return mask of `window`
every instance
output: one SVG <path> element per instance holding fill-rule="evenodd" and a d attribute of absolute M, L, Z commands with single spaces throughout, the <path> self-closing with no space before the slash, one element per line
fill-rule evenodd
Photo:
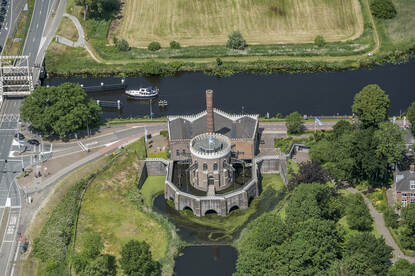
<path fill-rule="evenodd" d="M 178 149 L 176 151 L 176 155 L 178 155 L 179 157 L 180 153 Z"/>
<path fill-rule="evenodd" d="M 209 176 L 208 179 L 208 185 L 214 185 L 214 178 L 211 176 Z"/>
<path fill-rule="evenodd" d="M 410 201 L 411 203 L 415 202 L 415 199 L 413 198 L 412 197 Z"/>
<path fill-rule="evenodd" d="M 187 154 L 186 153 L 185 149 L 182 150 L 183 155 Z"/>
<path fill-rule="evenodd" d="M 403 200 L 402 201 L 402 207 L 405 207 L 407 204 L 407 200 L 405 199 Z"/>
<path fill-rule="evenodd" d="M 206 171 L 207 171 L 208 167 L 206 163 L 204 163 L 203 166 L 203 170 Z"/>
<path fill-rule="evenodd" d="M 407 193 L 403 193 L 402 196 L 405 197 L 407 196 Z"/>
<path fill-rule="evenodd" d="M 218 169 L 218 164 L 216 163 L 214 163 L 213 168 L 214 171 L 217 171 Z"/>
<path fill-rule="evenodd" d="M 415 189 L 415 180 L 411 180 L 410 183 L 410 187 L 411 191 L 413 189 Z"/>

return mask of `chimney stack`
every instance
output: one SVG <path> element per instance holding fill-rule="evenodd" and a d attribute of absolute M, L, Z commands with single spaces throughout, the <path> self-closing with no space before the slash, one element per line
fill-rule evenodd
<path fill-rule="evenodd" d="M 213 104 L 213 91 L 211 90 L 206 90 L 206 102 L 207 120 L 207 132 L 213 133 L 214 131 L 214 123 Z"/>
<path fill-rule="evenodd" d="M 411 164 L 410 167 L 410 173 L 414 173 L 415 171 L 415 165 L 413 164 Z"/>

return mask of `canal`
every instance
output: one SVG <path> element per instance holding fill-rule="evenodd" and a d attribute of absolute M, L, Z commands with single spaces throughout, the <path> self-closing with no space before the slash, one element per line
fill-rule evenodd
<path fill-rule="evenodd" d="M 369 84 L 378 84 L 389 95 L 391 102 L 390 115 L 398 115 L 406 110 L 410 102 L 415 101 L 415 95 L 413 91 L 415 86 L 415 58 L 406 64 L 378 66 L 370 69 L 361 69 L 353 71 L 333 72 L 324 72 L 301 74 L 280 73 L 269 75 L 241 74 L 220 78 L 202 73 L 180 73 L 175 76 L 157 77 L 128 77 L 125 81 L 127 88 L 138 88 L 142 86 L 157 86 L 160 90 L 160 98 L 168 101 L 168 110 L 160 110 L 156 100 L 153 104 L 151 110 L 155 117 L 173 114 L 189 114 L 199 112 L 204 109 L 204 94 L 206 89 L 213 89 L 215 94 L 214 99 L 215 107 L 231 113 L 257 113 L 264 115 L 268 112 L 272 116 L 278 113 L 287 114 L 294 111 L 309 115 L 324 115 L 351 114 L 351 108 L 354 94 L 358 92 L 365 86 Z M 88 93 L 92 98 L 102 100 L 121 101 L 123 109 L 104 109 L 104 118 L 112 118 L 121 117 L 125 118 L 149 115 L 150 111 L 149 101 L 139 101 L 127 98 L 122 91 Z M 56 85 L 66 81 L 77 82 L 85 86 L 98 85 L 102 82 L 106 84 L 120 83 L 122 79 L 113 77 L 105 78 L 91 78 L 49 79 L 45 80 L 45 85 Z"/>

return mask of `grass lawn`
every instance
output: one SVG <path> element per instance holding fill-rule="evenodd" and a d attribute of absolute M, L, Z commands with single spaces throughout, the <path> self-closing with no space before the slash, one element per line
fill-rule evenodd
<path fill-rule="evenodd" d="M 374 192 L 365 194 L 365 195 L 371 202 L 377 211 L 382 213 L 386 210 L 388 206 L 386 194 L 386 189 L 384 189 L 376 188 Z"/>
<path fill-rule="evenodd" d="M 341 229 L 345 231 L 345 239 L 346 241 L 348 237 L 354 234 L 359 233 L 359 231 L 357 230 L 350 229 L 348 224 L 347 221 L 347 216 L 343 216 L 337 223 L 340 227 L 341 225 Z M 371 233 L 375 235 L 376 238 L 380 238 L 381 236 L 378 231 L 376 225 L 374 221 L 373 224 L 373 228 L 371 232 Z"/>
<path fill-rule="evenodd" d="M 115 23 L 118 27 L 112 29 L 110 37 L 115 36 L 126 39 L 133 47 L 146 47 L 152 41 L 158 41 L 164 46 L 168 46 L 170 41 L 175 40 L 186 46 L 193 46 L 225 44 L 228 35 L 235 30 L 240 30 L 249 44 L 296 43 L 313 42 L 316 35 L 323 35 L 327 41 L 337 41 L 355 39 L 363 33 L 363 20 L 359 0 L 212 0 L 208 1 L 200 0 L 189 1 L 185 0 L 125 0 L 120 21 Z"/>
<path fill-rule="evenodd" d="M 156 196 L 164 192 L 165 176 L 149 176 L 146 180 L 141 189 L 142 190 L 140 190 L 144 200 L 144 202 L 147 206 L 151 208 L 153 204 L 153 201 Z"/>
<path fill-rule="evenodd" d="M 136 182 L 137 172 L 142 164 L 138 159 L 136 154 L 132 152 L 125 152 L 115 161 L 111 167 L 98 176 L 91 184 L 86 193 L 82 202 L 78 224 L 76 246 L 76 250 L 82 249 L 82 242 L 83 238 L 86 233 L 94 232 L 102 237 L 105 245 L 105 252 L 119 258 L 122 245 L 132 239 L 143 240 L 149 244 L 154 259 L 159 260 L 166 256 L 168 240 L 168 234 L 164 227 L 155 219 L 138 206 Z"/>
<path fill-rule="evenodd" d="M 392 0 L 397 10 L 398 15 L 394 18 L 390 20 L 386 20 L 385 23 L 387 28 L 387 32 L 390 37 L 391 38 L 398 41 L 406 42 L 410 41 L 414 42 L 415 38 L 415 1 L 411 0 Z"/>
<path fill-rule="evenodd" d="M 148 152 L 148 157 L 151 158 L 159 158 L 168 159 L 167 154 L 167 152 Z"/>
<path fill-rule="evenodd" d="M 234 238 L 234 234 L 249 221 L 263 213 L 274 209 L 283 197 L 285 189 L 282 179 L 279 175 L 263 175 L 262 184 L 262 192 L 260 196 L 252 201 L 248 209 L 242 210 L 234 210 L 228 215 L 224 217 L 213 214 L 209 214 L 203 217 L 197 217 L 189 210 L 184 210 L 177 213 L 179 217 L 174 219 L 184 220 L 194 224 L 198 227 L 210 227 L 214 228 L 209 235 L 210 240 L 214 241 L 218 236 L 220 240 L 224 239 L 231 240 Z"/>

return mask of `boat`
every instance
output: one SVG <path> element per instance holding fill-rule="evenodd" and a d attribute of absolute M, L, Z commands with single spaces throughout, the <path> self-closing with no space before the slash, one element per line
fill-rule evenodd
<path fill-rule="evenodd" d="M 158 103 L 159 106 L 162 107 L 166 107 L 168 104 L 167 100 L 159 100 Z"/>
<path fill-rule="evenodd" d="M 157 97 L 159 93 L 159 89 L 158 88 L 148 87 L 144 87 L 146 88 L 141 88 L 137 90 L 132 89 L 130 90 L 126 90 L 125 92 L 128 96 L 139 99 L 152 99 Z"/>

